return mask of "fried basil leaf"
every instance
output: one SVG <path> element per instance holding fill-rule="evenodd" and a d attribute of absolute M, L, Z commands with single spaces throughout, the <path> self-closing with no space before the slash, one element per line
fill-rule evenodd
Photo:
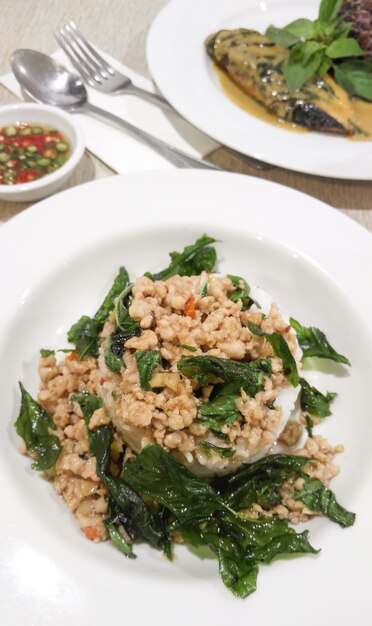
<path fill-rule="evenodd" d="M 68 341 L 74 344 L 77 355 L 79 360 L 90 357 L 98 358 L 98 349 L 99 345 L 98 341 L 99 337 L 99 332 L 96 324 L 94 318 L 90 318 L 89 316 L 84 315 L 69 329 L 67 336 Z"/>
<path fill-rule="evenodd" d="M 106 296 L 102 304 L 96 313 L 94 317 L 95 322 L 98 328 L 102 329 L 104 325 L 108 318 L 109 314 L 114 307 L 114 303 L 116 298 L 123 292 L 128 285 L 129 281 L 129 277 L 128 273 L 124 267 L 120 267 L 118 273 L 110 290 Z"/>
<path fill-rule="evenodd" d="M 265 337 L 270 343 L 273 349 L 275 355 L 281 359 L 283 364 L 283 372 L 288 381 L 296 388 L 299 383 L 299 377 L 296 362 L 284 337 L 279 332 L 268 333 L 264 332 L 256 325 L 249 321 L 248 326 L 249 330 L 256 336 Z"/>
<path fill-rule="evenodd" d="M 280 454 L 274 454 L 243 467 L 232 474 L 214 479 L 212 483 L 213 487 L 226 503 L 231 507 L 238 510 L 244 508 L 250 509 L 254 503 L 260 504 L 264 510 L 268 510 L 281 502 L 279 489 L 285 480 L 293 474 L 299 474 L 304 464 L 310 460 L 306 457 Z"/>
<path fill-rule="evenodd" d="M 113 354 L 119 357 L 122 357 L 125 351 L 125 345 L 124 347 L 125 342 L 128 338 L 128 336 L 119 330 L 115 330 L 110 336 L 109 342 L 110 350 Z"/>
<path fill-rule="evenodd" d="M 119 271 L 110 290 L 93 318 L 83 315 L 69 330 L 67 336 L 69 342 L 73 343 L 79 360 L 92 356 L 97 358 L 99 345 L 99 335 L 108 317 L 110 312 L 114 307 L 115 298 L 119 296 L 127 285 L 129 280 L 128 274 L 124 267 L 120 267 Z"/>
<path fill-rule="evenodd" d="M 115 373 L 119 374 L 123 366 L 123 359 L 118 356 L 110 349 L 107 349 L 104 354 L 104 358 L 106 366 L 112 371 Z"/>
<path fill-rule="evenodd" d="M 222 581 L 237 597 L 244 598 L 255 592 L 259 563 L 270 563 L 273 559 L 290 554 L 311 553 L 317 553 L 307 540 L 307 531 L 298 534 L 283 521 L 276 518 L 256 520 L 249 520 L 233 514 L 227 513 L 212 518 L 192 527 L 181 527 L 177 528 L 186 542 L 196 546 L 208 546 L 217 556 L 219 563 L 219 570 Z"/>
<path fill-rule="evenodd" d="M 330 405 L 336 396 L 337 394 L 332 392 L 328 392 L 324 395 L 318 390 L 312 386 L 304 379 L 300 377 L 301 391 L 300 401 L 302 411 L 309 413 L 310 415 L 323 418 L 331 415 Z"/>
<path fill-rule="evenodd" d="M 237 384 L 233 383 L 221 385 L 215 396 L 208 401 L 202 404 L 198 408 L 198 417 L 201 421 L 202 425 L 215 431 L 219 431 L 223 425 L 229 424 L 237 420 L 241 415 L 236 405 L 236 401 L 240 396 L 240 380 Z"/>
<path fill-rule="evenodd" d="M 125 539 L 121 530 L 123 526 L 123 521 L 121 515 L 121 510 L 111 495 L 108 495 L 108 508 L 109 512 L 107 517 L 104 522 L 106 528 L 109 534 L 111 540 L 117 549 L 123 553 L 127 558 L 137 558 L 133 551 L 132 543 Z"/>
<path fill-rule="evenodd" d="M 329 488 L 325 487 L 321 481 L 312 479 L 307 476 L 303 476 L 305 480 L 303 491 L 294 490 L 294 497 L 302 502 L 312 511 L 317 512 L 321 512 L 331 520 L 337 523 L 342 527 L 347 527 L 353 525 L 355 520 L 355 514 L 348 511 L 337 502 L 335 495 Z"/>
<path fill-rule="evenodd" d="M 126 541 L 120 531 L 119 527 L 111 523 L 105 522 L 105 525 L 108 532 L 111 540 L 115 547 L 124 554 L 127 558 L 136 558 L 136 556 L 133 552 L 132 545 Z"/>
<path fill-rule="evenodd" d="M 134 354 L 137 364 L 139 375 L 141 388 L 147 391 L 151 391 L 150 381 L 154 374 L 157 368 L 162 367 L 162 358 L 159 350 L 148 350 L 146 351 L 136 351 Z"/>
<path fill-rule="evenodd" d="M 96 458 L 96 470 L 97 474 L 105 485 L 110 495 L 120 510 L 120 521 L 129 535 L 134 539 L 141 538 L 147 541 L 156 548 L 162 547 L 168 550 L 169 541 L 163 519 L 150 508 L 137 493 L 136 493 L 120 478 L 111 474 L 109 470 L 110 460 L 110 452 L 113 436 L 111 429 L 107 426 L 102 426 L 92 431 L 89 428 L 89 421 L 94 411 L 102 405 L 101 399 L 85 391 L 79 396 L 73 396 L 73 400 L 80 404 L 88 431 L 89 449 Z"/>
<path fill-rule="evenodd" d="M 236 361 L 210 356 L 183 357 L 176 365 L 182 374 L 191 379 L 198 381 L 202 386 L 206 386 L 213 379 L 221 379 L 227 383 L 236 383 L 239 387 L 243 388 L 246 393 L 252 397 L 258 392 L 264 390 L 264 377 L 271 377 L 271 362 L 268 358 L 249 362 Z"/>
<path fill-rule="evenodd" d="M 245 519 L 230 508 L 226 504 L 210 485 L 194 475 L 158 445 L 150 445 L 142 450 L 136 459 L 124 466 L 123 477 L 136 492 L 141 493 L 170 510 L 175 517 L 172 526 L 173 530 L 180 533 L 186 542 L 196 546 L 208 546 L 216 555 L 219 561 L 220 575 L 225 585 L 238 597 L 245 597 L 255 590 L 259 563 L 270 563 L 274 558 L 295 553 L 316 553 L 308 541 L 306 533 L 297 534 L 287 523 L 274 517 L 257 520 Z"/>
<path fill-rule="evenodd" d="M 299 322 L 292 318 L 290 318 L 290 323 L 293 329 L 295 330 L 299 344 L 303 352 L 303 357 L 314 357 L 330 359 L 337 362 L 350 365 L 349 360 L 344 356 L 336 352 L 330 344 L 322 331 L 314 327 L 303 327 Z"/>
<path fill-rule="evenodd" d="M 235 449 L 230 447 L 224 447 L 218 446 L 207 441 L 200 441 L 197 446 L 200 448 L 207 458 L 211 458 L 215 453 L 223 459 L 227 459 L 232 458 L 235 454 Z"/>
<path fill-rule="evenodd" d="M 230 295 L 229 299 L 234 302 L 242 301 L 242 311 L 247 310 L 254 304 L 259 308 L 261 308 L 257 301 L 250 297 L 250 287 L 246 280 L 238 276 L 232 275 L 227 275 L 231 282 L 235 288 L 235 291 Z"/>
<path fill-rule="evenodd" d="M 119 331 L 127 338 L 135 335 L 141 333 L 140 325 L 130 317 L 129 312 L 130 297 L 132 292 L 133 285 L 129 284 L 120 294 L 118 300 L 115 313 L 116 317 L 116 326 Z"/>
<path fill-rule="evenodd" d="M 20 412 L 15 423 L 15 428 L 17 433 L 24 441 L 27 450 L 37 455 L 37 460 L 32 463 L 32 469 L 43 471 L 52 468 L 57 460 L 61 451 L 61 445 L 58 437 L 49 433 L 49 429 L 55 430 L 56 427 L 52 419 L 48 414 L 32 397 L 25 389 L 21 383 L 19 383 L 21 394 L 21 403 Z"/>
<path fill-rule="evenodd" d="M 171 261 L 168 267 L 161 271 L 155 274 L 147 273 L 145 274 L 153 280 L 166 280 L 173 275 L 188 276 L 201 274 L 205 270 L 211 272 L 214 270 L 217 258 L 216 252 L 214 247 L 210 247 L 209 244 L 214 243 L 215 239 L 204 234 L 193 244 L 186 246 L 182 252 L 170 252 Z"/>
<path fill-rule="evenodd" d="M 172 512 L 183 525 L 194 524 L 211 515 L 214 511 L 224 509 L 224 504 L 208 484 L 193 474 L 184 466 L 178 462 L 159 445 L 149 445 L 130 463 L 125 464 L 123 471 L 123 479 L 134 491 L 142 493 L 164 506 Z"/>

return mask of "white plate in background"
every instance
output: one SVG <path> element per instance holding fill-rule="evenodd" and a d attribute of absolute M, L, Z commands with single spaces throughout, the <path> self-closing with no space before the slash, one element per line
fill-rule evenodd
<path fill-rule="evenodd" d="M 243 27 L 257 30 L 263 33 L 270 24 L 282 26 L 300 17 L 316 18 L 320 0 L 202 0 L 174 0 L 163 8 L 152 24 L 147 41 L 147 58 L 152 77 L 163 94 L 180 114 L 198 128 L 219 142 L 242 153 L 281 167 L 310 174 L 343 179 L 372 180 L 372 141 L 356 141 L 320 132 L 295 132 L 277 127 L 260 120 L 238 107 L 223 93 L 204 46 L 206 38 L 219 30 Z"/>

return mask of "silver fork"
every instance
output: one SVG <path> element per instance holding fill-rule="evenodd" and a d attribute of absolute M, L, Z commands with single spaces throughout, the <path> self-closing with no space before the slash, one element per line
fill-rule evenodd
<path fill-rule="evenodd" d="M 59 28 L 58 32 L 54 33 L 58 42 L 74 66 L 88 85 L 98 90 L 116 95 L 126 93 L 139 96 L 165 108 L 173 110 L 171 106 L 165 99 L 158 95 L 138 87 L 133 84 L 130 78 L 112 67 L 95 49 L 82 34 L 72 20 Z"/>
<path fill-rule="evenodd" d="M 158 95 L 138 87 L 133 84 L 130 78 L 112 67 L 95 49 L 80 31 L 73 21 L 69 21 L 58 29 L 54 34 L 59 44 L 84 81 L 91 87 L 100 91 L 115 95 L 127 93 L 139 96 L 165 108 L 175 113 L 175 109 L 165 99 Z M 226 146 L 222 146 L 226 151 L 258 170 L 264 171 L 274 169 L 272 165 L 236 151 Z"/>

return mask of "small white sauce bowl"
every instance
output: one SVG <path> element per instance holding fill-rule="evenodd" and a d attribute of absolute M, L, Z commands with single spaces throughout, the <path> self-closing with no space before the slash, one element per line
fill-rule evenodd
<path fill-rule="evenodd" d="M 10 185 L 0 184 L 0 199 L 4 200 L 20 202 L 34 201 L 52 194 L 58 190 L 67 180 L 71 175 L 81 159 L 85 148 L 84 136 L 80 127 L 73 119 L 71 115 L 55 107 L 33 103 L 21 103 L 0 107 L 0 128 L 23 123 L 29 123 L 55 129 L 61 132 L 71 146 L 71 154 L 65 163 L 53 173 L 47 174 L 36 180 L 25 183 Z"/>

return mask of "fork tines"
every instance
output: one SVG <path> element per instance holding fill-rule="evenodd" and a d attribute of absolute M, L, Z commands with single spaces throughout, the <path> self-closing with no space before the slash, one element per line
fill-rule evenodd
<path fill-rule="evenodd" d="M 73 21 L 70 21 L 59 28 L 55 35 L 57 40 L 75 68 L 76 68 L 86 82 L 93 87 L 97 87 L 97 83 L 102 84 L 114 74 L 114 70 L 107 62 L 92 46 L 81 33 Z"/>

